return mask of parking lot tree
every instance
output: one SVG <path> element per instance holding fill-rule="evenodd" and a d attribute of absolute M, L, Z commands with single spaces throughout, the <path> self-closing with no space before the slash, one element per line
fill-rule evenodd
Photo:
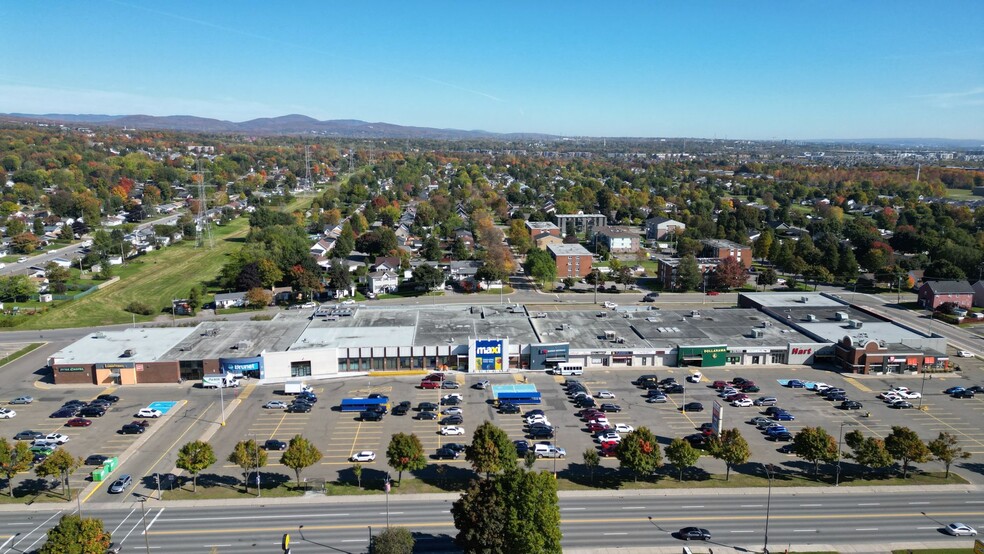
<path fill-rule="evenodd" d="M 427 290 L 431 290 L 439 287 L 444 282 L 444 275 L 441 270 L 429 264 L 422 264 L 413 270 L 412 274 L 414 282 Z"/>
<path fill-rule="evenodd" d="M 372 537 L 369 551 L 375 554 L 412 554 L 414 549 L 415 541 L 413 535 L 408 529 L 401 527 L 393 527 L 385 529 Z"/>
<path fill-rule="evenodd" d="M 712 436 L 708 443 L 708 450 L 714 458 L 724 461 L 726 465 L 726 480 L 730 480 L 730 472 L 733 467 L 747 462 L 751 454 L 750 448 L 746 440 L 737 428 L 723 430 L 718 437 Z"/>
<path fill-rule="evenodd" d="M 537 458 L 536 453 L 531 449 L 525 453 L 523 460 L 524 466 L 527 470 L 531 470 L 535 465 Z"/>
<path fill-rule="evenodd" d="M 914 431 L 907 427 L 899 426 L 892 426 L 892 432 L 885 437 L 885 448 L 893 459 L 902 463 L 902 476 L 904 480 L 907 476 L 909 463 L 922 463 L 931 459 L 931 452 L 927 446 Z"/>
<path fill-rule="evenodd" d="M 556 482 L 551 473 L 512 469 L 488 479 L 473 480 L 469 487 L 453 505 L 451 512 L 458 532 L 454 542 L 467 553 L 508 554 L 524 554 L 533 552 L 545 554 L 561 553 L 561 539 L 559 505 Z"/>
<path fill-rule="evenodd" d="M 679 264 L 677 282 L 677 289 L 680 291 L 688 291 L 696 289 L 701 283 L 703 277 L 695 256 L 691 254 L 682 257 Z"/>
<path fill-rule="evenodd" d="M 423 446 L 416 434 L 407 434 L 402 432 L 392 435 L 386 454 L 390 466 L 398 471 L 398 478 L 397 485 L 401 484 L 403 471 L 417 471 L 425 468 L 427 464 Z"/>
<path fill-rule="evenodd" d="M 363 471 L 363 465 L 360 463 L 355 463 L 352 467 L 352 474 L 356 477 L 357 481 L 357 485 L 361 490 L 361 478 Z"/>
<path fill-rule="evenodd" d="M 485 473 L 487 478 L 493 473 L 515 468 L 517 460 L 517 452 L 514 445 L 506 432 L 489 421 L 484 421 L 474 432 L 472 443 L 466 447 L 465 455 L 467 460 L 471 463 L 474 470 L 479 473 Z"/>
<path fill-rule="evenodd" d="M 71 490 L 69 480 L 70 475 L 77 469 L 83 465 L 83 459 L 72 455 L 65 449 L 59 448 L 39 464 L 35 466 L 35 473 L 40 477 L 59 476 L 62 481 L 63 493 L 67 498 L 71 498 Z"/>
<path fill-rule="evenodd" d="M 593 447 L 590 447 L 583 452 L 583 462 L 589 473 L 589 478 L 593 484 L 593 478 L 594 472 L 600 464 L 600 457 L 597 450 Z"/>
<path fill-rule="evenodd" d="M 217 461 L 213 448 L 208 442 L 197 440 L 185 444 L 179 449 L 176 467 L 188 472 L 192 476 L 193 486 L 193 491 L 197 493 L 197 477 L 201 472 L 209 467 Z"/>
<path fill-rule="evenodd" d="M 295 435 L 289 442 L 288 446 L 281 457 L 281 464 L 295 471 L 295 478 L 298 486 L 300 486 L 302 470 L 319 462 L 323 456 L 320 450 L 307 439 L 299 435 Z"/>
<path fill-rule="evenodd" d="M 688 441 L 681 438 L 675 438 L 665 448 L 666 460 L 678 470 L 678 481 L 682 481 L 684 472 L 687 468 L 691 467 L 698 461 L 701 454 L 700 450 L 693 447 Z"/>
<path fill-rule="evenodd" d="M 893 461 L 891 456 L 885 448 L 884 441 L 877 437 L 865 437 L 859 430 L 853 430 L 845 435 L 845 441 L 853 452 L 845 456 L 852 459 L 862 467 L 865 474 L 868 470 L 873 469 L 879 470 L 890 466 Z"/>
<path fill-rule="evenodd" d="M 255 470 L 258 475 L 260 468 L 267 466 L 267 454 L 265 450 L 261 449 L 256 441 L 252 439 L 239 441 L 227 459 L 231 463 L 237 465 L 242 469 L 244 478 L 244 488 L 248 493 L 249 487 L 249 475 L 251 471 Z"/>
<path fill-rule="evenodd" d="M 649 476 L 662 464 L 662 454 L 656 437 L 647 427 L 642 426 L 624 436 L 616 450 L 616 455 L 622 467 L 630 471 L 637 482 L 639 475 Z"/>
<path fill-rule="evenodd" d="M 111 535 L 105 530 L 102 520 L 94 518 L 86 518 L 73 514 L 68 514 L 63 516 L 55 526 L 48 530 L 46 543 L 36 552 L 40 554 L 105 554 L 111 543 Z"/>
<path fill-rule="evenodd" d="M 957 459 L 967 459 L 972 455 L 968 452 L 965 452 L 958 444 L 957 438 L 948 432 L 941 432 L 936 439 L 934 439 L 928 443 L 928 447 L 934 458 L 944 464 L 946 473 L 945 477 L 949 477 L 951 463 Z"/>
<path fill-rule="evenodd" d="M 5 438 L 0 438 L 0 471 L 7 480 L 9 495 L 13 498 L 12 479 L 19 473 L 28 469 L 33 461 L 33 453 L 30 449 L 29 443 L 24 441 L 16 441 L 12 444 Z"/>
<path fill-rule="evenodd" d="M 794 452 L 797 456 L 813 464 L 815 479 L 819 471 L 819 463 L 824 462 L 831 463 L 836 461 L 838 450 L 836 440 L 821 427 L 807 427 L 796 433 L 793 439 Z"/>

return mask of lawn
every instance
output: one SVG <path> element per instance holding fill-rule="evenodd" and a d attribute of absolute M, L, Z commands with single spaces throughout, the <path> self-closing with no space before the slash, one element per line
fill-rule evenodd
<path fill-rule="evenodd" d="M 22 348 L 17 351 L 10 354 L 4 357 L 0 361 L 0 366 L 8 364 L 40 347 L 43 343 L 32 343 Z"/>
<path fill-rule="evenodd" d="M 197 248 L 192 240 L 183 241 L 173 246 L 133 259 L 123 266 L 114 267 L 114 274 L 120 277 L 119 282 L 74 301 L 57 303 L 45 313 L 31 318 L 16 328 L 23 329 L 40 329 L 94 326 L 127 323 L 133 321 L 133 315 L 122 310 L 132 301 L 144 302 L 164 313 L 169 309 L 172 299 L 186 298 L 192 286 L 212 280 L 219 272 L 228 255 L 238 249 L 248 230 L 248 218 L 240 218 L 213 230 L 214 248 Z M 151 321 L 157 314 L 150 316 L 136 316 L 136 321 Z"/>

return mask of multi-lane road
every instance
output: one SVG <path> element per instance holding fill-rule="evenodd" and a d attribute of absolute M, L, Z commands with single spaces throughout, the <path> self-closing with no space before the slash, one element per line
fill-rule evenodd
<path fill-rule="evenodd" d="M 707 546 L 720 552 L 741 551 L 761 552 L 765 544 L 768 512 L 768 547 L 774 552 L 788 548 L 813 550 L 846 549 L 861 552 L 887 552 L 894 548 L 970 547 L 973 539 L 949 537 L 940 531 L 947 523 L 958 521 L 984 528 L 984 501 L 978 488 L 944 491 L 938 488 L 879 491 L 841 489 L 776 489 L 769 500 L 768 490 L 753 489 L 696 493 L 692 491 L 568 493 L 560 500 L 564 551 L 642 548 L 679 552 L 682 542 L 672 534 L 682 527 L 696 525 L 710 529 L 713 538 Z M 370 526 L 377 531 L 387 523 L 387 500 L 379 495 L 355 498 L 259 499 L 253 504 L 211 502 L 163 503 L 146 501 L 146 520 L 140 503 L 110 507 L 104 504 L 84 506 L 86 516 L 100 517 L 124 552 L 153 551 L 171 553 L 278 552 L 283 533 L 290 533 L 292 553 L 319 552 L 361 553 L 367 549 Z M 389 525 L 406 527 L 414 533 L 421 552 L 454 552 L 455 530 L 449 508 L 457 495 L 422 495 L 411 497 L 392 496 L 388 501 Z M 0 554 L 28 551 L 40 545 L 43 533 L 58 520 L 54 511 L 25 512 L 0 512 L 0 543 L 19 532 L 0 550 Z"/>

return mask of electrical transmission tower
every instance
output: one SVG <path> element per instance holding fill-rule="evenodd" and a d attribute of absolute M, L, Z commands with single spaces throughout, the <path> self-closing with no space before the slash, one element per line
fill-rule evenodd
<path fill-rule="evenodd" d="M 205 174 L 210 172 L 202 170 L 201 165 L 201 159 L 198 159 L 198 168 L 196 172 L 198 176 L 198 187 L 199 207 L 196 222 L 196 247 L 201 247 L 206 246 L 211 249 L 214 246 L 212 237 L 205 190 Z"/>

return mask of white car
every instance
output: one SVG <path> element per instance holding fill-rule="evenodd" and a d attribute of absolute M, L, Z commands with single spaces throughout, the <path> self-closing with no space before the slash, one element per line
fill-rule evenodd
<path fill-rule="evenodd" d="M 968 525 L 960 523 L 951 523 L 944 528 L 947 533 L 953 536 L 976 536 L 977 532 L 974 528 Z"/>
<path fill-rule="evenodd" d="M 163 414 L 162 412 L 156 409 L 148 408 L 143 408 L 136 413 L 136 417 L 149 418 L 160 418 Z"/>
<path fill-rule="evenodd" d="M 610 425 L 610 423 L 606 416 L 599 416 L 587 422 L 590 423 L 588 424 L 595 423 L 606 425 Z"/>
<path fill-rule="evenodd" d="M 813 384 L 813 390 L 817 392 L 822 392 L 832 387 L 826 383 L 822 383 L 818 382 Z"/>
<path fill-rule="evenodd" d="M 594 397 L 601 399 L 614 399 L 616 398 L 615 394 L 607 390 L 601 390 L 596 393 Z"/>
<path fill-rule="evenodd" d="M 550 423 L 546 416 L 540 415 L 535 415 L 526 418 L 524 422 L 528 425 L 531 425 L 540 423 L 550 425 Z"/>
<path fill-rule="evenodd" d="M 634 427 L 628 424 L 620 423 L 615 425 L 615 431 L 619 433 L 629 433 L 634 431 Z"/>
<path fill-rule="evenodd" d="M 69 441 L 69 437 L 63 434 L 57 433 L 53 433 L 46 435 L 45 440 L 59 444 L 64 444 Z"/>
<path fill-rule="evenodd" d="M 445 401 L 453 398 L 459 401 L 462 401 L 463 399 L 462 395 L 458 393 L 451 393 L 443 396 L 442 396 L 441 400 L 445 400 Z"/>
<path fill-rule="evenodd" d="M 358 452 L 351 456 L 350 461 L 355 462 L 371 462 L 375 460 L 376 456 L 373 451 L 362 451 Z"/>
<path fill-rule="evenodd" d="M 283 401 L 277 400 L 273 400 L 266 403 L 263 407 L 269 409 L 287 409 L 287 403 Z"/>
<path fill-rule="evenodd" d="M 465 431 L 463 427 L 457 426 L 446 426 L 441 428 L 440 433 L 442 435 L 448 436 L 449 435 L 464 435 Z"/>
<path fill-rule="evenodd" d="M 884 402 L 889 404 L 900 400 L 903 400 L 902 396 L 896 393 L 889 393 L 882 396 Z"/>
<path fill-rule="evenodd" d="M 16 416 L 16 412 L 17 411 L 5 408 L 0 408 L 0 418 L 4 419 L 8 419 L 12 418 Z"/>
<path fill-rule="evenodd" d="M 446 409 L 441 412 L 442 414 L 447 416 L 452 415 L 462 415 L 463 413 L 460 407 L 452 407 Z"/>
<path fill-rule="evenodd" d="M 958 357 L 972 358 L 975 355 L 971 352 L 966 350 L 959 350 L 957 354 Z"/>
<path fill-rule="evenodd" d="M 344 305 L 351 305 L 355 304 L 355 301 L 352 299 L 346 299 L 339 304 Z"/>
<path fill-rule="evenodd" d="M 918 399 L 922 397 L 921 393 L 914 391 L 900 391 L 899 394 L 903 399 Z"/>
<path fill-rule="evenodd" d="M 726 397 L 734 394 L 738 394 L 742 392 L 737 389 L 731 387 L 727 387 L 722 390 L 718 395 L 720 397 Z"/>
<path fill-rule="evenodd" d="M 891 391 L 899 393 L 904 392 L 908 392 L 911 390 L 907 387 L 903 386 L 895 386 L 890 389 Z"/>
<path fill-rule="evenodd" d="M 694 383 L 699 383 L 702 377 L 702 375 L 700 372 L 696 372 L 696 373 L 690 375 L 685 379 L 689 382 Z"/>
<path fill-rule="evenodd" d="M 731 405 L 735 407 L 749 407 L 754 405 L 754 402 L 749 398 L 745 398 L 743 399 L 739 399 L 732 402 Z"/>
<path fill-rule="evenodd" d="M 609 301 L 605 301 L 603 304 L 605 308 L 612 309 L 613 309 L 617 308 L 618 304 Z"/>

